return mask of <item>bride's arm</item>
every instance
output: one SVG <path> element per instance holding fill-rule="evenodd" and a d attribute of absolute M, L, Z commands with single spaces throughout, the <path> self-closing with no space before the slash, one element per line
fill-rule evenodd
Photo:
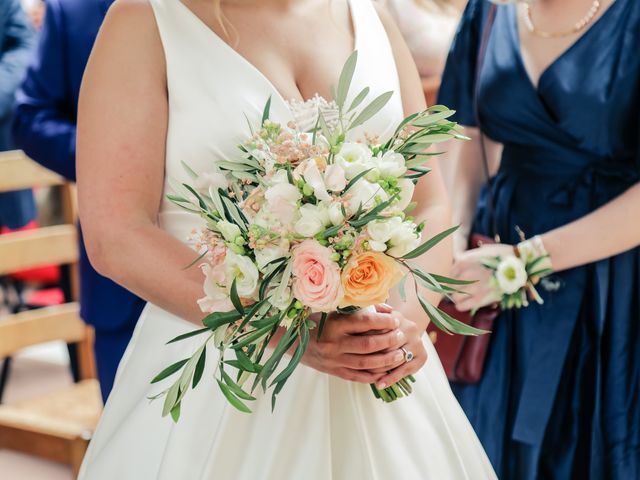
<path fill-rule="evenodd" d="M 80 213 L 87 250 L 92 263 L 98 271 L 140 296 L 181 317 L 196 323 L 203 317 L 196 304 L 197 297 L 202 296 L 202 278 L 198 269 L 184 269 L 196 256 L 193 250 L 157 227 L 157 217 L 163 189 L 165 146 L 168 113 L 164 53 L 149 3 L 128 1 L 116 3 L 110 10 L 98 37 L 84 76 L 79 103 L 77 146 L 77 167 Z"/>

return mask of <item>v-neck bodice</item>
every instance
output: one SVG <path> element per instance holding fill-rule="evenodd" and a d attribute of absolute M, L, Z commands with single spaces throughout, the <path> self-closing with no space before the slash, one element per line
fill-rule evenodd
<path fill-rule="evenodd" d="M 271 98 L 271 118 L 283 124 L 294 118 L 289 103 L 266 76 L 219 37 L 179 0 L 151 0 L 166 58 L 169 111 L 166 156 L 166 189 L 170 189 L 169 180 L 191 181 L 181 162 L 186 163 L 198 173 L 214 170 L 216 161 L 233 159 L 239 155 L 238 145 L 247 139 L 250 134 L 248 122 L 254 127 L 258 126 L 266 101 Z M 398 76 L 392 51 L 384 28 L 370 0 L 349 0 L 350 9 L 358 51 L 358 61 L 347 103 L 366 86 L 370 87 L 369 100 L 390 89 L 395 92 L 391 100 L 379 114 L 353 132 L 353 137 L 360 138 L 366 133 L 379 135 L 383 138 L 391 134 L 403 117 Z M 160 215 L 161 225 L 181 238 L 186 238 L 195 218 L 163 199 Z"/>

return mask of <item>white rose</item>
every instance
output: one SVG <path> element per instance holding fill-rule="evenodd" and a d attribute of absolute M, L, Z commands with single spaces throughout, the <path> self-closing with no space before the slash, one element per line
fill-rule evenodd
<path fill-rule="evenodd" d="M 376 198 L 378 198 L 382 201 L 388 200 L 388 194 L 377 184 L 372 183 L 364 179 L 360 179 L 348 192 L 352 195 L 348 202 L 349 208 L 352 212 L 356 212 L 361 204 L 364 210 L 368 210 L 374 206 Z"/>
<path fill-rule="evenodd" d="M 410 180 L 405 178 L 401 178 L 398 183 L 398 187 L 401 189 L 399 194 L 397 203 L 393 207 L 399 211 L 404 211 L 408 207 L 412 200 L 414 194 L 415 188 L 415 184 Z"/>
<path fill-rule="evenodd" d="M 224 265 L 226 282 L 229 288 L 235 278 L 236 286 L 239 296 L 249 298 L 253 296 L 257 288 L 259 275 L 258 269 L 251 259 L 245 256 L 237 254 L 228 250 L 223 265 Z"/>
<path fill-rule="evenodd" d="M 340 151 L 336 156 L 336 164 L 342 168 L 345 173 L 347 179 L 350 180 L 360 173 L 373 167 L 372 154 L 370 150 L 367 146 L 357 143 L 345 142 Z"/>
<path fill-rule="evenodd" d="M 219 230 L 226 241 L 231 242 L 235 241 L 236 238 L 241 235 L 241 231 L 239 227 L 235 224 L 228 222 L 229 221 L 219 220 L 216 225 Z"/>
<path fill-rule="evenodd" d="M 274 260 L 287 256 L 288 250 L 288 242 L 285 241 L 285 243 L 278 245 L 271 245 L 264 248 L 255 249 L 254 251 L 256 259 L 256 263 L 258 267 L 258 269 L 262 271 L 265 267 L 268 264 Z"/>
<path fill-rule="evenodd" d="M 319 200 L 324 201 L 330 200 L 331 198 L 327 191 L 322 174 L 319 169 L 314 159 L 312 159 L 308 161 L 307 160 L 303 176 L 306 183 L 313 188 L 315 197 Z"/>
<path fill-rule="evenodd" d="M 328 213 L 331 224 L 335 226 L 342 224 L 344 222 L 345 218 L 342 211 L 342 204 L 339 202 L 333 202 L 328 209 Z"/>
<path fill-rule="evenodd" d="M 371 239 L 378 241 L 385 242 L 389 241 L 391 239 L 394 229 L 398 228 L 402 222 L 399 217 L 392 217 L 384 220 L 376 220 L 367 225 L 367 231 Z"/>
<path fill-rule="evenodd" d="M 303 197 L 298 188 L 292 185 L 288 183 L 277 183 L 266 190 L 265 195 L 269 212 L 278 218 L 283 225 L 290 224 L 294 219 L 297 209 L 297 202 Z"/>
<path fill-rule="evenodd" d="M 336 164 L 332 164 L 327 167 L 324 173 L 324 178 L 327 189 L 333 192 L 338 192 L 342 191 L 346 187 L 347 181 L 343 168 Z"/>
<path fill-rule="evenodd" d="M 374 159 L 376 167 L 380 172 L 383 177 L 395 177 L 397 178 L 403 175 L 406 171 L 405 160 L 403 156 L 393 151 L 387 151 L 382 156 L 378 156 Z"/>
<path fill-rule="evenodd" d="M 312 237 L 321 232 L 330 224 L 329 212 L 326 206 L 322 204 L 318 205 L 306 204 L 300 208 L 300 218 L 295 224 L 294 228 L 295 232 L 307 238 Z"/>
<path fill-rule="evenodd" d="M 513 294 L 526 285 L 528 276 L 523 261 L 517 257 L 512 255 L 503 258 L 497 268 L 495 275 L 501 290 L 507 294 Z"/>
<path fill-rule="evenodd" d="M 403 256 L 418 247 L 420 243 L 420 238 L 415 232 L 415 226 L 410 222 L 401 222 L 398 226 L 394 228 L 388 244 L 389 248 L 386 253 L 391 256 L 398 258 Z"/>
<path fill-rule="evenodd" d="M 216 171 L 217 172 L 201 173 L 195 181 L 195 186 L 198 191 L 204 192 L 208 193 L 211 187 L 216 191 L 220 189 L 226 190 L 228 185 L 227 179 L 223 173 Z"/>
<path fill-rule="evenodd" d="M 293 299 L 291 288 L 287 286 L 282 291 L 280 294 L 278 294 L 279 288 L 275 288 L 270 292 L 270 296 L 269 303 L 276 308 L 281 311 L 287 310 Z"/>

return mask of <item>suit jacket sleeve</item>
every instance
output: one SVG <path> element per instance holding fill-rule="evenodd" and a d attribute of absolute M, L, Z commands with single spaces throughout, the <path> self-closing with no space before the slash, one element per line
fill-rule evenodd
<path fill-rule="evenodd" d="M 24 73 L 32 54 L 34 43 L 34 32 L 25 13 L 18 0 L 9 0 L 4 6 L 4 37 L 0 39 L 0 119 L 8 117 L 13 107 L 14 101 L 14 95 L 24 77 Z M 2 8 L 0 8 L 0 19 L 3 15 Z"/>
<path fill-rule="evenodd" d="M 70 180 L 75 181 L 76 108 L 69 89 L 68 74 L 64 68 L 67 63 L 64 24 L 61 17 L 60 4 L 55 0 L 47 0 L 45 18 L 36 54 L 21 88 L 16 95 L 17 101 L 13 131 L 16 144 L 26 152 L 33 159 Z"/>

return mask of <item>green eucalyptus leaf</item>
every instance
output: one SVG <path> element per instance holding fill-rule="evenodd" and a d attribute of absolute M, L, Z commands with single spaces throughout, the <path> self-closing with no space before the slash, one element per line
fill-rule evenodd
<path fill-rule="evenodd" d="M 167 367 L 163 370 L 151 380 L 151 384 L 157 383 L 172 375 L 181 369 L 189 360 L 189 358 L 178 361 Z"/>
<path fill-rule="evenodd" d="M 206 363 L 206 345 L 203 347 L 199 357 L 194 371 L 192 383 L 192 388 L 195 389 L 202 377 Z"/>
<path fill-rule="evenodd" d="M 370 90 L 369 87 L 365 87 L 364 89 L 360 91 L 358 95 L 355 97 L 347 111 L 347 112 L 351 112 L 352 111 L 356 108 L 362 103 L 369 93 Z"/>
<path fill-rule="evenodd" d="M 244 307 L 241 302 L 240 298 L 237 291 L 237 278 L 234 278 L 230 291 L 230 299 L 233 305 L 237 311 L 240 315 L 244 315 L 245 311 Z"/>
<path fill-rule="evenodd" d="M 234 395 L 228 386 L 224 383 L 217 379 L 216 378 L 217 383 L 223 394 L 227 399 L 232 406 L 238 410 L 244 413 L 252 413 L 248 406 L 241 401 L 238 397 Z"/>
<path fill-rule="evenodd" d="M 261 126 L 264 125 L 265 121 L 269 119 L 270 114 L 270 110 L 272 98 L 270 95 L 267 101 L 263 110 L 262 118 L 261 122 Z"/>
<path fill-rule="evenodd" d="M 355 128 L 363 124 L 379 112 L 390 100 L 394 93 L 393 91 L 389 91 L 382 94 L 377 97 L 362 110 L 350 124 L 348 130 Z"/>
<path fill-rule="evenodd" d="M 221 326 L 232 323 L 242 318 L 241 314 L 235 310 L 227 312 L 215 312 L 208 315 L 203 319 L 203 324 L 208 328 L 213 331 L 217 330 Z"/>
<path fill-rule="evenodd" d="M 456 231 L 460 227 L 456 226 L 439 233 L 419 246 L 415 249 L 403 256 L 402 259 L 413 259 L 418 257 L 428 251 L 447 237 Z"/>
<path fill-rule="evenodd" d="M 354 51 L 349 57 L 345 63 L 341 72 L 335 97 L 336 103 L 339 109 L 343 111 L 344 104 L 350 88 L 357 62 L 358 52 Z"/>
<path fill-rule="evenodd" d="M 203 328 L 188 332 L 184 334 L 178 336 L 167 342 L 167 345 L 170 344 L 190 338 L 201 334 L 206 332 L 210 332 L 210 328 L 206 327 L 204 328 Z"/>

